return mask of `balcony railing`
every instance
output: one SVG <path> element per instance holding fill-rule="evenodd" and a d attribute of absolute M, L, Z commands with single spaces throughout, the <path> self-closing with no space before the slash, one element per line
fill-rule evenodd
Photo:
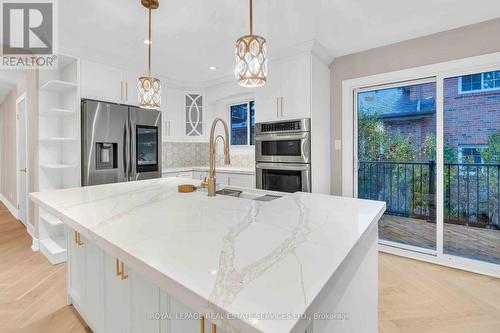
<path fill-rule="evenodd" d="M 410 217 L 428 220 L 430 222 L 436 222 L 436 165 L 434 161 L 426 162 L 372 161 L 360 161 L 358 171 L 358 194 L 359 198 L 385 201 L 387 206 L 386 214 Z M 499 229 L 500 209 L 500 164 L 452 164 L 446 163 L 444 167 L 444 222 L 480 227 Z"/>

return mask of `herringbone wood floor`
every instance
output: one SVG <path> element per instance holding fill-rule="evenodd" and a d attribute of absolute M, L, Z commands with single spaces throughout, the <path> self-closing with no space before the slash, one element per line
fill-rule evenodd
<path fill-rule="evenodd" d="M 500 280 L 465 272 L 385 254 L 380 254 L 379 321 L 379 333 L 496 333 L 500 332 Z M 31 252 L 31 239 L 22 224 L 14 219 L 0 202 L 0 333 L 35 333 L 76 333 L 91 332 L 72 307 L 66 305 L 65 265 L 51 266 L 42 254 Z"/>

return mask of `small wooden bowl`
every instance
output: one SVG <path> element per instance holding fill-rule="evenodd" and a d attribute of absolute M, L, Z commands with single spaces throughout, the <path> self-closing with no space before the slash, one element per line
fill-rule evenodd
<path fill-rule="evenodd" d="M 196 190 L 196 186 L 192 185 L 179 185 L 178 188 L 178 192 L 181 193 L 190 193 L 195 191 Z"/>

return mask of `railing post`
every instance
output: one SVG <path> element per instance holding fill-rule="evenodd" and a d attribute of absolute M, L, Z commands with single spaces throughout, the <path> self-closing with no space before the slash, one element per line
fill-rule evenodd
<path fill-rule="evenodd" d="M 436 213 L 435 192 L 436 187 L 435 180 L 435 161 L 429 161 L 429 183 L 428 187 L 429 189 L 428 200 L 429 218 L 428 222 L 436 222 Z"/>

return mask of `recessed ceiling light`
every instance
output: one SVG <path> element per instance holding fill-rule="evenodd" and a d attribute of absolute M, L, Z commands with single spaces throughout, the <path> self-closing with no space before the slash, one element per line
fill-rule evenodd
<path fill-rule="evenodd" d="M 213 66 L 210 66 L 209 69 L 213 71 L 218 69 L 216 68 L 218 67 Z"/>
<path fill-rule="evenodd" d="M 144 44 L 152 44 L 152 41 L 148 39 L 146 39 L 145 41 L 144 39 Z"/>

